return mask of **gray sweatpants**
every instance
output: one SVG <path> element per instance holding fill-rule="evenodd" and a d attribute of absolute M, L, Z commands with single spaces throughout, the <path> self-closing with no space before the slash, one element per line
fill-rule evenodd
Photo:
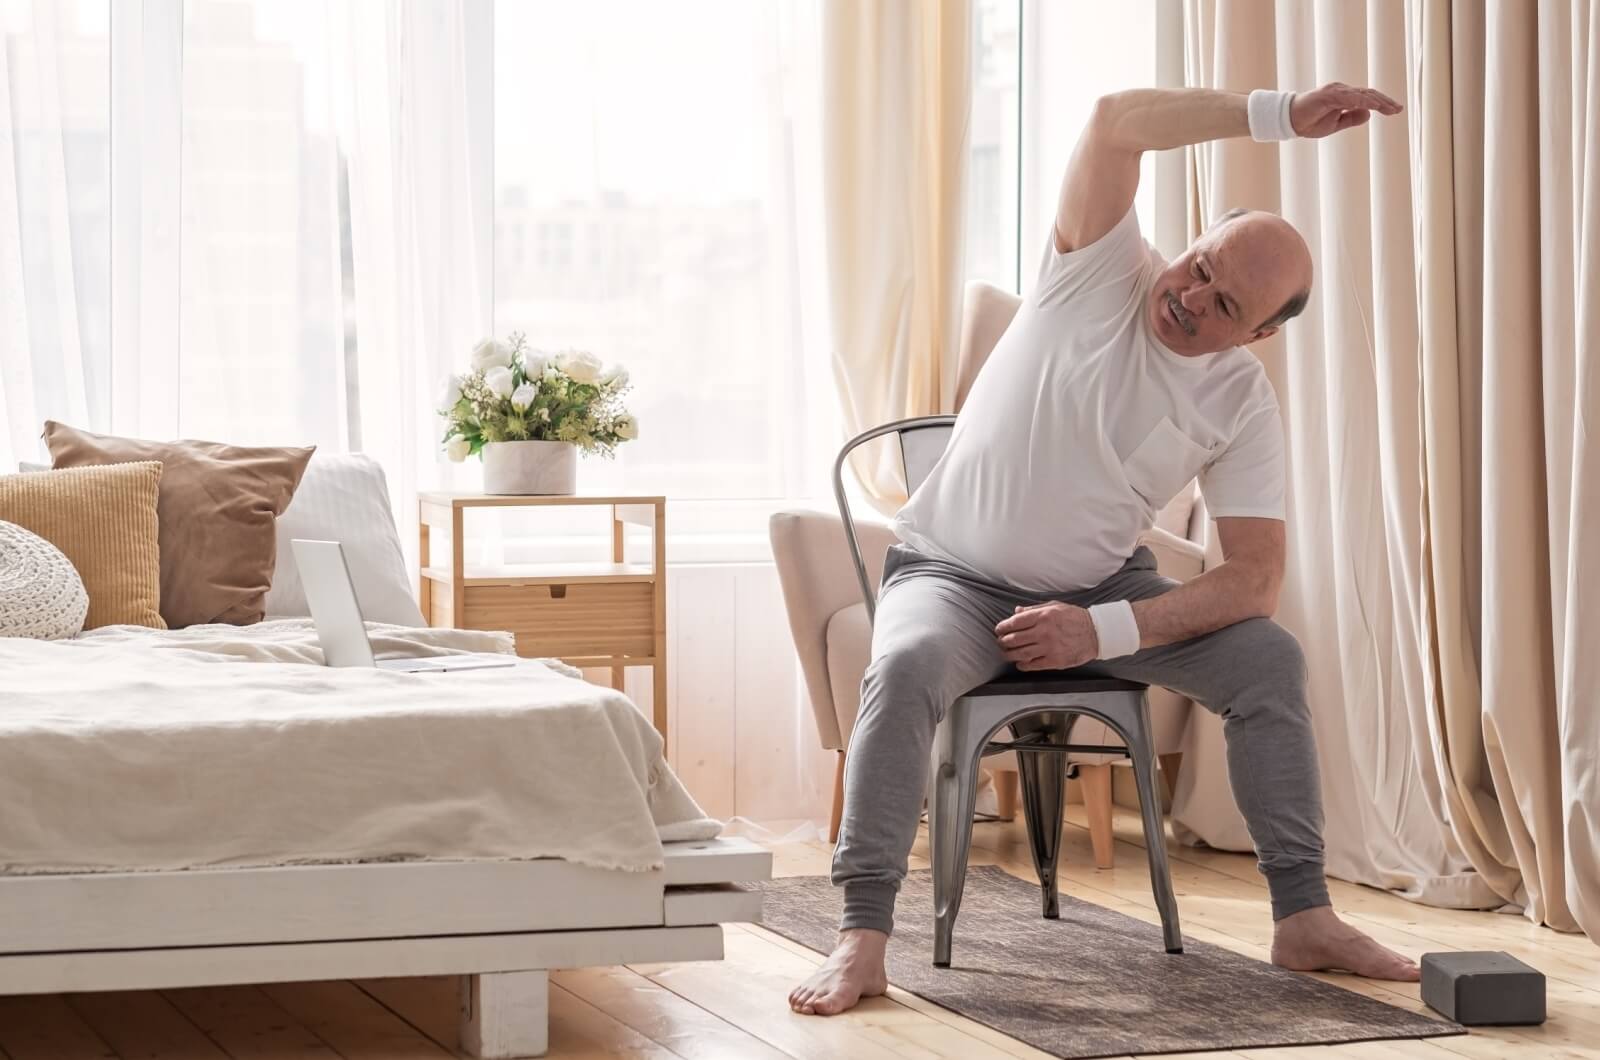
<path fill-rule="evenodd" d="M 832 881 L 845 889 L 842 927 L 891 931 L 894 904 L 920 818 L 935 727 L 955 697 L 1009 669 L 993 629 L 1017 607 L 1055 600 L 1077 605 L 1147 598 L 1176 588 L 1178 583 L 1156 572 L 1153 554 L 1143 546 L 1114 574 L 1094 588 L 1066 594 L 1037 594 L 987 580 L 969 571 L 895 544 L 888 554 L 874 622 L 871 659 L 863 681 L 861 707 L 848 749 L 843 820 L 833 862 Z M 1320 789 L 1313 731 L 1306 699 L 1304 658 L 1295 637 L 1268 619 L 1255 618 L 1194 638 L 1091 665 L 1099 673 L 1172 689 L 1223 717 L 1230 781 L 1269 886 L 1274 920 L 1329 901 L 1324 875 Z"/>

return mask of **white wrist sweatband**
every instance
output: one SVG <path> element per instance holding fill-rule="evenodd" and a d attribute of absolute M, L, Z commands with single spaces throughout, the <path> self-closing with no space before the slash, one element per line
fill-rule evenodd
<path fill-rule="evenodd" d="M 1088 611 L 1096 631 L 1099 647 L 1098 659 L 1110 659 L 1133 654 L 1140 649 L 1141 637 L 1130 601 L 1124 600 L 1090 606 Z"/>
<path fill-rule="evenodd" d="M 1250 92 L 1247 103 L 1248 122 L 1251 135 L 1254 140 L 1264 142 L 1287 140 L 1298 137 L 1291 122 L 1291 107 L 1296 93 L 1263 89 L 1257 89 Z"/>

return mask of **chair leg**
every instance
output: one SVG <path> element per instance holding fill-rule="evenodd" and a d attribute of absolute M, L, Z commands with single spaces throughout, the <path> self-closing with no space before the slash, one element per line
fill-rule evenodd
<path fill-rule="evenodd" d="M 1114 836 L 1112 806 L 1112 767 L 1110 763 L 1078 765 L 1078 775 L 1084 800 L 1095 864 L 1100 869 L 1114 868 Z"/>
<path fill-rule="evenodd" d="M 829 843 L 837 843 L 842 817 L 846 752 L 841 749 L 836 752 L 836 767 L 833 790 L 828 838 Z"/>
<path fill-rule="evenodd" d="M 1017 757 L 1022 784 L 1023 804 L 1030 847 L 1042 892 L 1042 916 L 1048 919 L 1057 919 L 1059 914 L 1058 868 L 1063 822 L 1066 762 L 1062 754 L 1019 753 Z M 1050 743 L 1066 743 L 1070 719 L 1060 713 L 1022 718 L 1012 725 L 1018 737 L 1031 733 L 1042 733 Z"/>
<path fill-rule="evenodd" d="M 1166 848 L 1161 807 L 1156 785 L 1155 755 L 1145 735 L 1149 732 L 1148 709 L 1142 698 L 1138 707 L 1143 722 L 1138 733 L 1128 735 L 1127 741 L 1135 772 L 1153 893 L 1162 921 L 1165 948 L 1168 953 L 1178 954 L 1183 950 L 1178 911 L 1172 885 Z"/>
<path fill-rule="evenodd" d="M 954 925 L 962 899 L 969 852 L 978 773 L 978 754 L 969 736 L 968 713 L 959 699 L 948 711 L 936 730 L 932 761 L 933 783 L 929 806 L 929 846 L 932 865 L 934 913 L 934 966 L 950 967 Z"/>
<path fill-rule="evenodd" d="M 1004 821 L 1011 821 L 1015 819 L 1018 806 L 1018 791 L 1019 777 L 1018 772 L 1009 770 L 998 770 L 993 775 L 997 800 L 997 816 Z"/>

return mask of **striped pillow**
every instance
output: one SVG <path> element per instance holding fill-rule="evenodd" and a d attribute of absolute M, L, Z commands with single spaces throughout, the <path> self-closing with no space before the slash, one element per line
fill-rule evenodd
<path fill-rule="evenodd" d="M 90 597 L 84 630 L 118 623 L 166 629 L 160 614 L 160 563 L 156 507 L 162 464 L 150 461 L 0 476 L 0 520 L 15 523 L 54 544 L 75 566 Z"/>

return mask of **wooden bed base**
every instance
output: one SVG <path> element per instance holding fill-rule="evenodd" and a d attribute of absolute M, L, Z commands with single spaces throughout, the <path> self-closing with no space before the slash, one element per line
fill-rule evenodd
<path fill-rule="evenodd" d="M 722 923 L 759 921 L 762 881 L 771 877 L 771 855 L 746 839 L 665 843 L 665 868 L 647 872 L 600 870 L 556 859 L 514 862 L 406 862 L 162 872 L 0 876 L 0 995 L 358 978 L 462 975 L 462 1043 L 476 1057 L 505 1058 L 543 1055 L 547 1047 L 549 970 L 633 963 L 720 959 L 723 955 Z"/>

